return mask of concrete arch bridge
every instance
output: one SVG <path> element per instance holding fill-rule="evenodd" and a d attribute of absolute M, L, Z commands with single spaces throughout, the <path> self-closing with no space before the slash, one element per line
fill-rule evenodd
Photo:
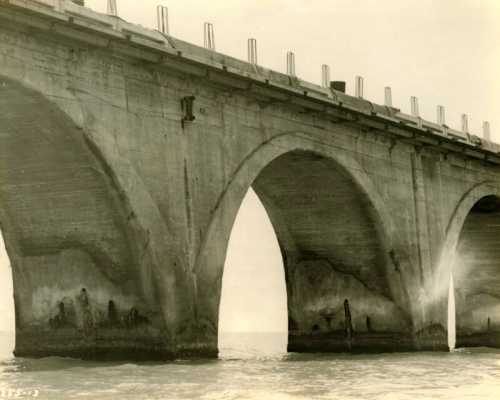
<path fill-rule="evenodd" d="M 63 355 L 109 358 L 165 358 L 183 355 L 216 355 L 219 300 L 226 248 L 237 211 L 250 185 L 264 204 L 275 229 L 284 260 L 288 298 L 290 351 L 391 351 L 447 348 L 447 297 L 450 271 L 455 268 L 458 344 L 500 346 L 500 147 L 486 140 L 331 89 L 327 89 L 178 40 L 65 1 L 0 0 L 0 222 L 13 271 L 16 318 L 16 354 L 22 356 Z M 350 323 L 347 336 L 345 298 L 349 304 Z"/>

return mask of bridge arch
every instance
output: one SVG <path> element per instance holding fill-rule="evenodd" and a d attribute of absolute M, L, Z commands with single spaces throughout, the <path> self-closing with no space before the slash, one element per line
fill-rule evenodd
<path fill-rule="evenodd" d="M 71 355 L 83 357 L 161 357 L 173 351 L 168 340 L 158 292 L 148 264 L 150 255 L 147 246 L 150 238 L 113 171 L 93 141 L 82 128 L 83 112 L 76 112 L 73 104 L 71 114 L 77 121 L 42 93 L 8 77 L 0 76 L 0 204 L 0 224 L 12 267 L 16 316 L 16 355 Z M 143 354 L 137 354 L 137 340 L 152 344 L 140 349 Z M 100 345 L 93 342 L 95 335 L 101 335 Z M 175 281 L 175 270 L 171 274 L 170 281 Z M 134 182 L 134 175 L 130 174 L 130 181 Z"/>
<path fill-rule="evenodd" d="M 240 205 L 250 186 L 254 189 L 265 207 L 277 235 L 284 261 L 288 295 L 289 335 L 289 350 L 346 350 L 343 334 L 344 315 L 343 300 L 349 296 L 357 331 L 366 333 L 370 330 L 392 334 L 392 340 L 376 342 L 367 335 L 358 341 L 359 347 L 367 346 L 389 348 L 394 344 L 394 336 L 402 347 L 409 345 L 403 341 L 410 339 L 410 314 L 407 294 L 401 279 L 394 250 L 393 223 L 382 198 L 368 175 L 354 158 L 338 149 L 328 150 L 308 139 L 301 132 L 289 132 L 265 142 L 247 156 L 235 170 L 212 212 L 212 219 L 196 260 L 197 288 L 198 299 L 197 310 L 200 326 L 205 328 L 206 340 L 217 343 L 217 326 L 223 269 L 229 236 Z M 317 291 L 324 291 L 318 298 L 311 294 L 311 288 L 323 280 L 325 284 Z M 345 244 L 350 243 L 350 254 Z"/>
<path fill-rule="evenodd" d="M 447 228 L 442 253 L 434 281 L 436 297 L 440 297 L 443 305 L 448 302 L 450 275 L 453 279 L 455 311 L 455 316 L 456 332 L 456 347 L 489 345 L 496 347 L 500 346 L 500 321 L 497 316 L 500 310 L 500 191 L 493 181 L 485 181 L 473 187 L 462 196 L 451 217 Z"/>

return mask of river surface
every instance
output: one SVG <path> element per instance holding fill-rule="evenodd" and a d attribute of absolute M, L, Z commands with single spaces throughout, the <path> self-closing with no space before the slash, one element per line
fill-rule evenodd
<path fill-rule="evenodd" d="M 13 341 L 3 335 L 0 368 L 0 398 L 77 399 L 204 399 L 208 400 L 223 399 L 276 400 L 307 399 L 455 399 L 500 399 L 500 351 L 485 348 L 460 350 L 449 353 L 411 353 L 372 355 L 280 354 L 282 337 L 259 334 L 256 346 L 255 335 L 232 335 L 221 360 L 178 361 L 169 363 L 103 363 L 60 358 L 29 359 L 13 358 L 9 352 Z"/>

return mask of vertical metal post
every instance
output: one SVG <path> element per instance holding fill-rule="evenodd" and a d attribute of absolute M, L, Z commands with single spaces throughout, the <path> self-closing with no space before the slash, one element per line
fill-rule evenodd
<path fill-rule="evenodd" d="M 353 333 L 352 318 L 348 299 L 345 299 L 344 303 L 345 319 L 345 336 L 347 343 L 349 351 L 351 350 L 352 344 Z"/>
<path fill-rule="evenodd" d="M 444 106 L 438 105 L 437 108 L 437 123 L 440 125 L 444 125 L 446 124 L 445 117 L 445 110 Z"/>
<path fill-rule="evenodd" d="M 490 123 L 488 121 L 484 121 L 483 124 L 483 138 L 488 141 L 492 141 L 491 140 Z"/>
<path fill-rule="evenodd" d="M 330 84 L 330 68 L 328 65 L 324 64 L 322 66 L 322 85 L 320 85 L 324 88 L 329 88 Z"/>
<path fill-rule="evenodd" d="M 248 39 L 248 62 L 254 65 L 257 65 L 258 60 L 257 59 L 257 43 L 256 39 L 252 38 Z"/>
<path fill-rule="evenodd" d="M 162 33 L 165 34 L 169 35 L 169 27 L 168 8 L 166 7 L 158 4 L 157 9 L 157 30 Z"/>
<path fill-rule="evenodd" d="M 419 117 L 420 116 L 419 111 L 418 98 L 414 96 L 411 96 L 410 100 L 411 106 L 411 115 L 415 117 Z"/>
<path fill-rule="evenodd" d="M 469 132 L 468 123 L 468 118 L 467 114 L 462 114 L 461 119 L 461 130 L 463 133 L 467 133 Z"/>
<path fill-rule="evenodd" d="M 359 76 L 356 76 L 355 81 L 355 96 L 359 98 L 363 98 L 363 84 L 364 82 L 363 77 Z"/>
<path fill-rule="evenodd" d="M 117 4 L 116 0 L 108 0 L 107 3 L 107 14 L 109 15 L 118 16 Z"/>
<path fill-rule="evenodd" d="M 214 29 L 213 24 L 209 23 L 205 23 L 204 26 L 204 47 L 211 50 L 215 51 L 215 40 Z"/>
<path fill-rule="evenodd" d="M 384 102 L 385 106 L 390 107 L 392 107 L 393 103 L 392 102 L 392 92 L 391 87 L 385 87 L 384 92 L 385 96 L 384 97 Z"/>
<path fill-rule="evenodd" d="M 296 76 L 295 63 L 295 56 L 293 52 L 289 51 L 287 53 L 287 75 L 294 77 Z"/>

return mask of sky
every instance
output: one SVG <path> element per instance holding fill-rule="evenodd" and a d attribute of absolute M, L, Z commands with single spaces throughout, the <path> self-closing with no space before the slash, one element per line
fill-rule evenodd
<path fill-rule="evenodd" d="M 305 80 L 320 84 L 322 63 L 331 67 L 331 80 L 346 80 L 348 93 L 353 93 L 355 75 L 362 75 L 365 81 L 364 94 L 368 100 L 383 104 L 384 86 L 392 87 L 393 105 L 409 113 L 411 96 L 418 96 L 421 115 L 426 119 L 436 120 L 436 105 L 446 106 L 446 124 L 459 129 L 461 113 L 468 113 L 470 132 L 480 135 L 482 120 L 490 121 L 493 141 L 500 141 L 500 1 L 494 0 L 212 0 L 141 0 L 117 0 L 119 16 L 127 20 L 155 29 L 157 3 L 169 7 L 170 35 L 202 46 L 204 21 L 214 23 L 216 50 L 241 59 L 246 59 L 248 37 L 257 39 L 259 65 L 285 73 L 286 51 L 295 52 L 297 76 Z M 223 296 L 221 310 L 221 329 L 229 331 L 248 330 L 263 330 L 270 331 L 286 329 L 286 300 L 283 270 L 275 237 L 266 214 L 255 195 L 251 191 L 243 204 L 232 234 L 223 281 Z M 11 281 L 7 258 L 0 252 L 0 331 L 13 326 Z M 85 0 L 88 7 L 105 12 L 107 0 Z"/>

